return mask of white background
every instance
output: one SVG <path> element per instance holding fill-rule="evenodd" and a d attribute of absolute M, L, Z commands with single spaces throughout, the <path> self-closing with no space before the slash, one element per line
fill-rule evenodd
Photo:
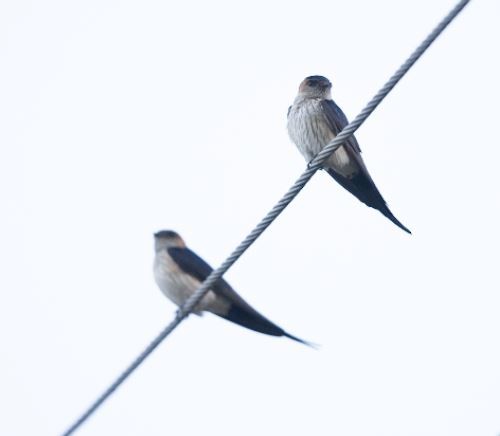
<path fill-rule="evenodd" d="M 56 435 L 63 431 L 173 317 L 175 308 L 157 289 L 152 277 L 153 231 L 173 228 L 206 260 L 216 267 L 281 196 L 306 166 L 286 135 L 286 112 L 303 77 L 320 73 L 333 81 L 333 97 L 351 119 L 455 3 L 451 1 L 322 1 L 186 2 L 89 0 L 77 2 L 4 0 L 0 7 L 0 123 L 2 195 L 0 325 L 0 435 Z M 210 315 L 188 318 L 77 433 L 82 435 L 380 435 L 387 436 L 498 435 L 500 431 L 500 301 L 498 246 L 500 242 L 498 105 L 500 68 L 498 58 L 500 2 L 493 0 L 472 2 L 357 133 L 368 168 L 395 215 L 414 232 L 411 237 L 351 196 L 324 173 L 318 173 L 296 200 L 226 275 L 237 291 L 267 317 L 292 333 L 323 345 L 318 352 L 288 340 L 260 335 Z"/>

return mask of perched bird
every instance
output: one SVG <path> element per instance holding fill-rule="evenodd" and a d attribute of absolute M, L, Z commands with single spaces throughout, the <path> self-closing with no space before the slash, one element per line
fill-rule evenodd
<path fill-rule="evenodd" d="M 305 158 L 309 162 L 349 123 L 343 112 L 331 98 L 331 82 L 323 76 L 311 76 L 304 79 L 300 85 L 298 94 L 288 112 L 287 128 L 290 137 Z M 365 165 L 361 156 L 361 150 L 353 134 L 349 139 L 332 154 L 323 165 L 325 170 L 342 186 L 361 201 L 370 207 L 378 210 L 391 221 L 406 232 L 411 233 L 392 213 L 387 206 L 384 199 L 378 190 Z"/>
<path fill-rule="evenodd" d="M 154 236 L 155 242 L 154 274 L 156 282 L 163 294 L 180 307 L 194 293 L 213 270 L 205 261 L 187 247 L 184 241 L 176 232 L 168 230 L 158 231 Z M 207 311 L 247 328 L 265 334 L 275 336 L 284 336 L 296 341 L 307 345 L 311 344 L 288 333 L 264 317 L 239 296 L 225 280 L 219 279 L 195 308 L 194 313 L 200 315 L 202 311 Z"/>

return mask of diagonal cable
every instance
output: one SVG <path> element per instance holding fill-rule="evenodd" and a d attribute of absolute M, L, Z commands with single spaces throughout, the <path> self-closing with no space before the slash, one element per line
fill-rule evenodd
<path fill-rule="evenodd" d="M 82 425 L 128 377 L 158 346 L 191 312 L 216 281 L 220 279 L 227 271 L 258 238 L 293 200 L 321 166 L 326 159 L 355 132 L 434 41 L 471 0 L 461 0 L 435 28 L 393 75 L 352 122 L 347 125 L 310 163 L 307 168 L 283 197 L 219 267 L 212 272 L 196 291 L 179 310 L 175 318 L 147 347 L 130 365 L 95 401 L 62 435 L 69 436 Z"/>

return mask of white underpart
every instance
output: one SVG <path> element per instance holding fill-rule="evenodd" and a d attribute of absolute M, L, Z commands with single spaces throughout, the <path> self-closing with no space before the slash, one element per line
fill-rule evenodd
<path fill-rule="evenodd" d="M 154 274 L 155 280 L 164 295 L 178 306 L 183 305 L 186 301 L 200 286 L 200 281 L 182 271 L 166 250 L 162 250 L 156 253 L 154 264 Z M 227 313 L 229 307 L 229 303 L 223 299 L 218 297 L 210 290 L 195 308 L 195 312 L 208 311 L 221 314 Z"/>
<path fill-rule="evenodd" d="M 323 113 L 321 105 L 321 100 L 317 98 L 306 98 L 298 96 L 295 100 L 290 110 L 288 117 L 287 129 L 290 137 L 304 157 L 307 162 L 311 161 L 329 142 L 335 138 L 335 135 L 330 128 Z M 352 162 L 344 146 L 340 146 L 326 162 L 323 167 L 332 167 L 339 173 L 347 177 L 358 170 L 356 162 Z"/>

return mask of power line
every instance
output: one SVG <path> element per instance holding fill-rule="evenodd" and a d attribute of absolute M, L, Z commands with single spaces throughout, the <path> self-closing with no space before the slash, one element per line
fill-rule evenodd
<path fill-rule="evenodd" d="M 436 27 L 401 66 L 371 100 L 355 119 L 344 128 L 309 164 L 307 168 L 283 197 L 219 267 L 212 272 L 196 291 L 179 310 L 175 318 L 146 348 L 129 366 L 62 435 L 69 436 L 82 425 L 127 378 L 191 312 L 216 281 L 220 279 L 241 256 L 260 236 L 294 199 L 321 166 L 324 161 L 357 130 L 406 73 L 429 47 L 432 43 L 455 18 L 471 0 L 461 0 Z"/>

